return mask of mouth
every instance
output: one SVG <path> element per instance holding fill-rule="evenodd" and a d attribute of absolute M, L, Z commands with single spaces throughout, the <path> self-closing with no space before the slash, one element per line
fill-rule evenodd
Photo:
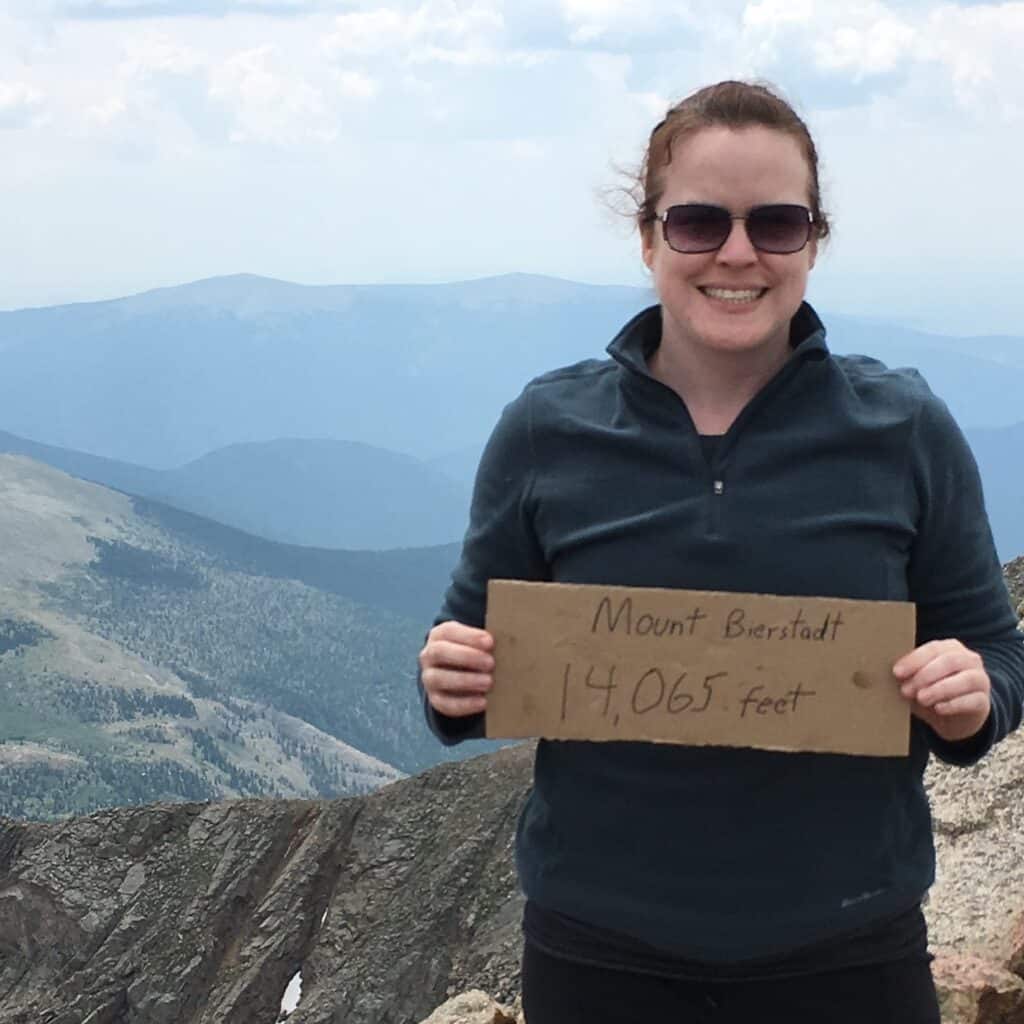
<path fill-rule="evenodd" d="M 769 290 L 765 287 L 757 288 L 734 289 L 706 286 L 697 289 L 706 297 L 738 305 L 752 303 L 758 300 Z"/>

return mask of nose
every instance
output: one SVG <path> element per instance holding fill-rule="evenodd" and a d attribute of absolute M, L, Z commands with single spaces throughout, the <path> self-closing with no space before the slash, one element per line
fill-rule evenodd
<path fill-rule="evenodd" d="M 730 233 L 723 244 L 717 252 L 717 261 L 725 264 L 734 265 L 744 265 L 756 262 L 758 258 L 757 251 L 750 241 L 746 228 L 745 218 L 739 217 L 733 217 Z"/>

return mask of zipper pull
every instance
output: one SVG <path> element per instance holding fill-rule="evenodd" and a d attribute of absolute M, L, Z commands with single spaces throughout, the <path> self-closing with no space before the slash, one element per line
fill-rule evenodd
<path fill-rule="evenodd" d="M 720 496 L 724 494 L 724 481 L 719 479 L 713 482 L 713 491 L 716 496 Z"/>

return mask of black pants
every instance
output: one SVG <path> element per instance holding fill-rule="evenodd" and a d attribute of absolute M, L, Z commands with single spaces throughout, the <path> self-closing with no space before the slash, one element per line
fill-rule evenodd
<path fill-rule="evenodd" d="M 637 1024 L 648 1021 L 670 1024 L 940 1024 L 937 998 L 929 963 L 922 958 L 788 979 L 750 982 L 706 983 L 670 980 L 640 974 L 581 965 L 545 954 L 527 941 L 524 951 L 522 977 L 523 1005 L 527 1024 Z"/>

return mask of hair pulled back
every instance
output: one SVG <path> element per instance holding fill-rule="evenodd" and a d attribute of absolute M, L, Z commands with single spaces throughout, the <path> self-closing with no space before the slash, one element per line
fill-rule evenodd
<path fill-rule="evenodd" d="M 828 237 L 831 224 L 822 208 L 817 151 L 807 126 L 788 102 L 766 85 L 728 80 L 702 88 L 668 109 L 664 119 L 653 129 L 633 190 L 636 221 L 642 232 L 657 219 L 657 211 L 664 189 L 661 171 L 672 162 L 674 147 L 706 127 L 723 127 L 735 129 L 763 127 L 789 134 L 798 142 L 809 168 L 809 204 L 813 219 L 815 237 L 820 241 Z"/>

